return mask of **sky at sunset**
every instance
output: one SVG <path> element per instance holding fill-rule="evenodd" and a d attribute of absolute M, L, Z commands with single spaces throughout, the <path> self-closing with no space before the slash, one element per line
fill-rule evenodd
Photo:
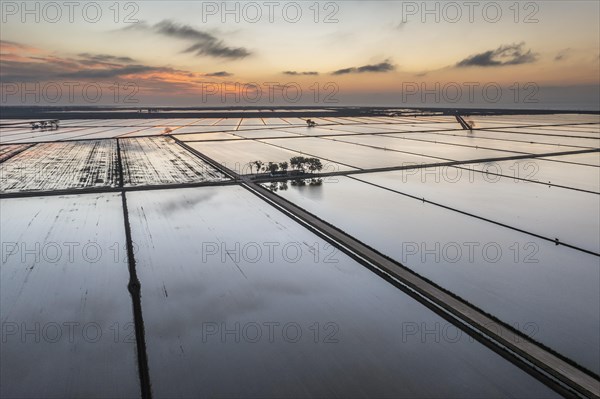
<path fill-rule="evenodd" d="M 195 1 L 81 2 L 25 2 L 2 1 L 0 73 L 3 105 L 61 104 L 210 106 L 257 105 L 313 105 L 463 106 L 598 109 L 600 70 L 600 1 L 480 2 L 412 2 L 390 1 L 291 2 L 199 2 Z M 101 88 L 102 96 L 97 101 L 81 91 L 87 85 Z M 39 95 L 25 95 L 28 88 Z M 73 96 L 66 95 L 70 86 Z"/>

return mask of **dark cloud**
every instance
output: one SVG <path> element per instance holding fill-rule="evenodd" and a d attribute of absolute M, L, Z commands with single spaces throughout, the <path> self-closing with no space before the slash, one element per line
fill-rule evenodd
<path fill-rule="evenodd" d="M 40 82 L 54 79 L 66 72 L 76 71 L 86 67 L 74 60 L 41 54 L 36 52 L 41 55 L 32 56 L 20 54 L 14 58 L 4 55 L 0 59 L 0 79 L 4 82 Z"/>
<path fill-rule="evenodd" d="M 83 79 L 96 79 L 113 78 L 127 75 L 148 73 L 155 72 L 173 72 L 174 70 L 170 68 L 146 66 L 147 65 L 129 65 L 116 68 L 102 69 L 90 69 L 71 72 L 61 74 L 60 77 L 64 78 Z"/>
<path fill-rule="evenodd" d="M 154 28 L 157 32 L 167 36 L 176 37 L 176 38 L 185 39 L 202 40 L 206 41 L 217 40 L 214 36 L 208 33 L 200 31 L 196 29 L 189 26 L 175 23 L 169 20 L 164 20 L 154 25 Z"/>
<path fill-rule="evenodd" d="M 569 57 L 568 56 L 571 50 L 572 49 L 568 48 L 562 50 L 555 56 L 554 60 L 556 61 L 560 61 L 564 60 Z"/>
<path fill-rule="evenodd" d="M 241 47 L 236 48 L 226 47 L 220 42 L 203 42 L 197 43 L 189 47 L 182 52 L 185 53 L 194 53 L 197 55 L 206 55 L 218 58 L 223 58 L 236 59 L 245 58 L 251 54 L 245 49 Z"/>
<path fill-rule="evenodd" d="M 366 65 L 358 68 L 357 71 L 358 73 L 369 72 L 387 72 L 392 71 L 396 68 L 393 65 L 386 61 L 386 62 L 381 63 L 373 65 Z"/>
<path fill-rule="evenodd" d="M 4 54 L 0 60 L 0 77 L 3 82 L 39 82 L 66 79 L 88 80 L 103 79 L 116 79 L 123 76 L 138 75 L 136 78 L 157 80 L 164 79 L 161 74 L 176 76 L 182 79 L 192 78 L 196 75 L 188 71 L 177 70 L 170 67 L 158 67 L 130 63 L 135 62 L 132 58 L 105 54 L 80 53 L 76 58 L 65 58 L 17 43 L 1 42 L 3 52 L 7 47 L 11 49 L 22 49 L 21 53 Z"/>
<path fill-rule="evenodd" d="M 333 75 L 340 75 L 352 73 L 356 72 L 356 68 L 344 68 L 346 69 L 342 69 L 332 72 Z"/>
<path fill-rule="evenodd" d="M 49 64 L 41 62 L 30 62 L 20 61 L 0 60 L 0 78 L 3 83 L 26 82 L 44 81 L 52 78 L 55 74 L 57 70 L 60 71 L 56 65 Z"/>
<path fill-rule="evenodd" d="M 314 76 L 319 75 L 319 73 L 315 71 L 307 71 L 303 72 L 291 71 L 284 71 L 283 74 L 291 76 L 298 76 L 302 75 L 307 76 Z"/>
<path fill-rule="evenodd" d="M 398 24 L 394 26 L 395 30 L 399 30 L 397 31 L 403 30 L 406 26 L 408 22 L 409 21 L 402 21 L 398 23 Z"/>
<path fill-rule="evenodd" d="M 5 49 L 13 50 L 17 49 L 22 50 L 28 50 L 33 48 L 17 42 L 12 41 L 0 40 L 0 48 Z"/>
<path fill-rule="evenodd" d="M 232 76 L 228 71 L 218 71 L 204 75 L 184 70 L 175 69 L 170 66 L 158 66 L 144 65 L 139 62 L 130 63 L 133 59 L 116 55 L 81 53 L 74 57 L 61 57 L 55 53 L 15 43 L 0 42 L 2 55 L 0 59 L 0 82 L 5 83 L 24 83 L 31 84 L 47 82 L 57 83 L 70 81 L 71 83 L 84 84 L 90 82 L 102 85 L 112 85 L 116 82 L 135 83 L 142 95 L 152 99 L 167 97 L 178 101 L 185 96 L 195 96 L 204 89 L 198 79 L 206 76 L 207 80 L 217 77 Z"/>
<path fill-rule="evenodd" d="M 530 50 L 525 51 L 523 47 L 526 43 L 522 42 L 518 44 L 503 45 L 494 50 L 491 50 L 470 56 L 461 61 L 456 64 L 457 67 L 467 67 L 476 66 L 485 67 L 504 66 L 526 64 L 535 62 L 537 59 L 537 55 Z"/>
<path fill-rule="evenodd" d="M 132 63 L 136 61 L 129 57 L 120 56 L 116 56 L 104 54 L 99 54 L 81 53 L 77 55 L 82 59 L 89 61 L 103 63 Z"/>
<path fill-rule="evenodd" d="M 366 65 L 359 67 L 354 67 L 342 69 L 332 72 L 333 75 L 341 75 L 355 73 L 369 73 L 367 72 L 381 73 L 390 72 L 395 70 L 395 66 L 389 62 L 389 59 L 381 63 L 370 65 Z"/>
<path fill-rule="evenodd" d="M 204 55 L 218 58 L 237 59 L 244 58 L 251 55 L 250 51 L 242 47 L 232 47 L 225 45 L 223 41 L 214 36 L 213 34 L 199 30 L 187 25 L 179 24 L 169 20 L 164 20 L 154 25 L 149 25 L 145 22 L 141 22 L 127 27 L 121 30 L 129 31 L 132 30 L 151 31 L 164 36 L 190 41 L 196 42 L 182 51 L 185 53 L 194 53 L 199 56 Z"/>
<path fill-rule="evenodd" d="M 233 74 L 225 71 L 221 71 L 217 72 L 209 73 L 203 76 L 212 77 L 226 77 L 233 76 Z"/>

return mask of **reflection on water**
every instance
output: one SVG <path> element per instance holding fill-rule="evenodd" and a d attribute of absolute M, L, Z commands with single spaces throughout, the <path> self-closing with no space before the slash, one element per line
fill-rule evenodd
<path fill-rule="evenodd" d="M 522 325 L 533 322 L 540 327 L 535 339 L 597 372 L 600 368 L 598 333 L 600 329 L 600 271 L 597 257 L 503 227 L 373 186 L 355 179 L 340 176 L 338 184 L 328 185 L 321 190 L 322 197 L 309 196 L 311 189 L 281 191 L 279 195 L 339 228 L 511 325 Z M 442 203 L 457 201 L 456 196 L 470 202 L 477 193 L 456 190 L 453 197 L 450 191 L 443 193 L 441 183 L 429 186 L 429 193 Z M 489 198 L 481 201 L 482 206 L 499 206 Z M 410 184 L 399 181 L 395 187 L 405 190 Z M 425 185 L 421 184 L 412 194 L 423 193 Z M 517 209 L 517 202 L 508 205 Z M 487 186 L 501 186 L 498 182 Z M 360 179 L 367 179 L 369 175 L 363 175 Z M 528 184 L 532 189 L 539 185 Z M 589 209 L 588 204 L 579 209 Z M 598 237 L 597 231 L 590 239 Z"/>
<path fill-rule="evenodd" d="M 323 184 L 323 178 L 307 178 L 305 179 L 297 179 L 285 181 L 267 183 L 263 184 L 263 186 L 273 192 L 282 191 L 287 191 L 290 187 L 299 191 L 310 197 L 315 198 L 321 198 L 322 194 Z"/>
<path fill-rule="evenodd" d="M 183 212 L 193 208 L 197 205 L 203 202 L 209 202 L 214 195 L 214 191 L 206 190 L 191 198 L 185 201 L 177 200 L 179 199 L 168 200 L 160 202 L 160 206 L 157 210 L 164 216 L 171 216 L 177 213 Z"/>
<path fill-rule="evenodd" d="M 428 397 L 554 397 L 553 393 L 521 370 L 468 336 L 404 293 L 241 187 L 229 186 L 130 193 L 128 197 L 132 238 L 140 247 L 135 255 L 137 272 L 141 283 L 146 341 L 153 392 L 158 397 Z M 310 193 L 321 197 L 329 188 L 309 183 L 277 192 Z M 179 203 L 188 205 L 187 211 L 164 215 L 163 204 Z M 438 334 L 420 335 L 421 328 L 438 330 Z M 454 333 L 449 340 L 444 334 L 450 330 Z M 463 338 L 454 340 L 457 333 Z"/>

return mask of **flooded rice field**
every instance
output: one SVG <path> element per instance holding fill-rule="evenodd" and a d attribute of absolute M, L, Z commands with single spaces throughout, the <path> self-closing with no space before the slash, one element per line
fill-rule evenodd
<path fill-rule="evenodd" d="M 327 116 L 296 112 L 287 117 L 165 118 L 64 120 L 56 130 L 31 129 L 29 120 L 0 120 L 0 193 L 2 256 L 0 271 L 0 318 L 2 322 L 1 397 L 137 397 L 148 385 L 155 397 L 295 397 L 559 397 L 579 386 L 562 387 L 571 372 L 595 380 L 600 370 L 600 119 L 593 114 L 469 116 L 473 129 L 465 131 L 453 115 L 389 116 Z M 529 343 L 524 355 L 514 350 L 518 340 Z M 493 326 L 478 324 L 481 314 L 493 320 Z M 493 330 L 514 333 L 513 342 Z M 439 303 L 442 294 L 451 296 L 453 303 Z M 545 369 L 560 370 L 559 376 L 545 374 Z"/>

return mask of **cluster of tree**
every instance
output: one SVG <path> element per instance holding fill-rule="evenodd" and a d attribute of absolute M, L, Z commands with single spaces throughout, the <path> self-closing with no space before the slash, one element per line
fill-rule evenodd
<path fill-rule="evenodd" d="M 278 163 L 271 162 L 265 163 L 261 161 L 257 160 L 249 163 L 251 173 L 253 173 L 254 168 L 256 168 L 256 173 L 264 172 L 273 174 L 279 171 L 286 173 L 289 167 L 288 162 L 284 162 Z"/>
<path fill-rule="evenodd" d="M 294 169 L 306 174 L 306 169 L 311 173 L 319 172 L 324 168 L 320 159 L 312 157 L 306 157 L 298 156 L 290 159 L 290 163 Z M 322 185 L 322 178 L 312 178 L 310 179 L 296 179 L 291 181 L 292 186 L 303 186 L 307 184 L 314 185 Z"/>
<path fill-rule="evenodd" d="M 57 130 L 59 127 L 59 120 L 47 120 L 49 121 L 30 122 L 31 129 L 34 130 Z"/>
<path fill-rule="evenodd" d="M 323 167 L 321 160 L 317 158 L 310 158 L 299 156 L 290 158 L 290 163 L 293 168 L 300 171 L 304 172 L 307 170 L 312 173 L 320 171 L 324 168 Z"/>
<path fill-rule="evenodd" d="M 275 174 L 279 173 L 285 175 L 287 172 L 290 166 L 295 170 L 305 174 L 307 170 L 308 172 L 313 173 L 321 171 L 323 167 L 321 160 L 317 158 L 311 158 L 299 156 L 291 158 L 289 163 L 287 162 L 276 163 L 272 162 L 265 163 L 261 161 L 254 161 L 249 163 L 251 173 L 253 173 L 254 168 L 256 168 L 256 173 L 264 172 L 267 173 Z"/>

